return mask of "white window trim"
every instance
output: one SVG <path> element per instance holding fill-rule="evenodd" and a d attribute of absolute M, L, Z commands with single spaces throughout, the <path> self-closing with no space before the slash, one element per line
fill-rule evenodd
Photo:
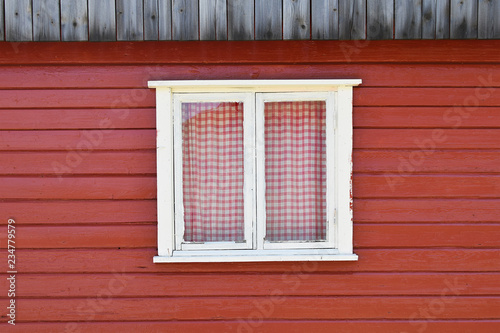
<path fill-rule="evenodd" d="M 352 199 L 352 87 L 360 84 L 362 80 L 354 79 L 345 80 L 225 80 L 203 81 L 149 81 L 149 88 L 156 88 L 157 112 L 157 150 L 158 256 L 154 257 L 154 263 L 183 262 L 243 262 L 266 261 L 317 261 L 321 260 L 338 261 L 358 260 L 353 252 Z M 313 247 L 306 243 L 300 246 L 290 245 L 286 243 L 263 246 L 255 244 L 261 237 L 252 237 L 253 248 L 258 245 L 259 250 L 248 248 L 247 244 L 241 249 L 234 249 L 232 241 L 227 243 L 228 249 L 221 249 L 219 244 L 191 244 L 180 249 L 174 233 L 176 220 L 174 199 L 180 195 L 175 193 L 174 166 L 174 151 L 179 151 L 174 146 L 174 94 L 183 93 L 194 93 L 199 94 L 216 92 L 223 93 L 288 93 L 315 92 L 333 95 L 326 109 L 333 108 L 334 119 L 328 120 L 335 122 L 335 132 L 327 137 L 327 156 L 335 156 L 334 163 L 327 162 L 327 177 L 333 173 L 335 186 L 327 188 L 327 211 L 328 219 L 334 218 L 334 230 L 328 230 L 328 239 L 333 241 L 324 248 L 320 246 Z M 250 213 L 245 206 L 245 214 L 249 214 L 255 221 L 253 208 Z M 225 95 L 220 93 L 218 100 Z M 335 201 L 330 202 L 333 195 Z"/>

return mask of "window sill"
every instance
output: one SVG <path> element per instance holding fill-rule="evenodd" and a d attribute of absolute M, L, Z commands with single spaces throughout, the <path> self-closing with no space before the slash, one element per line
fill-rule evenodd
<path fill-rule="evenodd" d="M 225 250 L 203 251 L 175 251 L 173 256 L 154 256 L 154 263 L 177 263 L 186 262 L 191 263 L 200 262 L 272 262 L 295 261 L 357 261 L 359 257 L 355 254 L 341 254 L 336 250 L 331 249 L 327 250 L 310 249 L 304 250 Z"/>

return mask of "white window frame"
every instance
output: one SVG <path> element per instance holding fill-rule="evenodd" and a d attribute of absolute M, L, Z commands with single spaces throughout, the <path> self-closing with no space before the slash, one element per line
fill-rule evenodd
<path fill-rule="evenodd" d="M 358 79 L 339 80 L 230 80 L 196 81 L 149 81 L 149 88 L 156 88 L 157 114 L 157 180 L 158 228 L 158 255 L 153 258 L 155 263 L 184 262 L 244 262 L 267 261 L 347 261 L 357 260 L 357 255 L 353 253 L 352 194 L 352 88 L 362 82 Z M 294 100 L 300 101 L 309 100 L 325 100 L 327 104 L 327 195 L 327 240 L 323 242 L 268 242 L 264 240 L 265 230 L 265 195 L 256 196 L 254 192 L 265 190 L 263 144 L 263 101 Z M 244 183 L 245 211 L 245 243 L 226 242 L 212 242 L 200 244 L 183 244 L 182 177 L 182 146 L 179 123 L 180 103 L 185 101 L 244 101 L 244 132 L 252 131 L 257 136 L 244 135 L 244 157 L 245 179 Z"/>

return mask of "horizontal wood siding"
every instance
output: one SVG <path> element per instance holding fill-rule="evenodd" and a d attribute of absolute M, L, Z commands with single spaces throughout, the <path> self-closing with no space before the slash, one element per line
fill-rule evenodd
<path fill-rule="evenodd" d="M 196 0 L 0 0 L 0 40 L 15 41 L 87 41 L 183 40 L 339 40 L 420 39 L 500 39 L 500 0 L 494 0 Z"/>
<path fill-rule="evenodd" d="M 17 293 L 16 327 L 21 331 L 42 332 L 169 332 L 394 332 L 498 332 L 500 300 L 500 143 L 500 44 L 481 41 L 458 41 L 437 43 L 433 41 L 305 42 L 290 41 L 282 52 L 275 42 L 226 43 L 216 42 L 180 42 L 94 43 L 84 47 L 81 43 L 0 44 L 0 240 L 7 239 L 7 218 L 16 219 Z M 361 78 L 364 84 L 354 89 L 354 246 L 359 262 L 281 262 L 275 263 L 153 264 L 152 257 L 157 254 L 155 118 L 155 92 L 147 87 L 147 80 L 170 79 L 266 79 Z M 0 290 L 8 290 L 6 274 L 1 274 Z M 7 261 L 4 241 L 0 241 L 2 260 Z M 4 292 L 0 304 L 5 308 L 9 299 Z"/>

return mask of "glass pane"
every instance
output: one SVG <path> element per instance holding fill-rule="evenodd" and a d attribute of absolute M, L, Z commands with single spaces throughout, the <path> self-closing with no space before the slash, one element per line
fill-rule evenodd
<path fill-rule="evenodd" d="M 265 164 L 266 198 L 266 241 L 317 241 L 326 239 L 326 101 L 301 101 L 299 102 L 271 102 L 265 103 Z"/>
<path fill-rule="evenodd" d="M 183 175 L 183 193 L 185 232 L 184 241 L 191 242 L 244 241 L 244 216 L 243 193 L 244 176 L 243 143 L 243 103 L 231 102 L 223 103 L 182 103 Z"/>

